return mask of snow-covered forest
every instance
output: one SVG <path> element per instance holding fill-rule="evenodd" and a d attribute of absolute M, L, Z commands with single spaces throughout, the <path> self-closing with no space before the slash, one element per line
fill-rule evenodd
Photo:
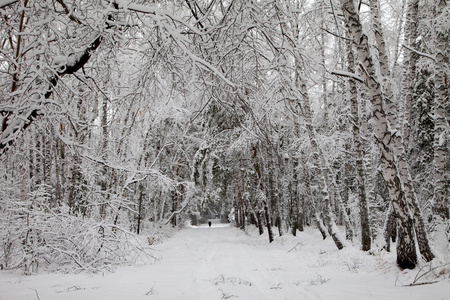
<path fill-rule="evenodd" d="M 122 265 L 149 263 L 155 259 L 149 247 L 159 243 L 167 232 L 219 218 L 245 231 L 257 228 L 268 244 L 284 236 L 299 239 L 305 230 L 320 232 L 320 239 L 333 241 L 337 252 L 353 247 L 367 256 L 389 251 L 395 255 L 394 266 L 400 270 L 421 268 L 437 260 L 443 267 L 435 280 L 445 280 L 450 272 L 449 233 L 450 162 L 449 149 L 450 4 L 444 0 L 111 0 L 0 0 L 0 264 L 2 271 L 17 270 L 27 275 L 50 271 L 74 273 L 108 271 Z"/>

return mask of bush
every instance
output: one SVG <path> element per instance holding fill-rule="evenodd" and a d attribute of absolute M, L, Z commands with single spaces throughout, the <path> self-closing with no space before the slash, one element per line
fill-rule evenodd
<path fill-rule="evenodd" d="M 45 267 L 52 270 L 67 272 L 111 270 L 115 266 L 124 264 L 151 261 L 155 259 L 148 251 L 147 243 L 142 243 L 139 237 L 105 220 L 98 221 L 92 218 L 84 218 L 69 214 L 68 210 L 63 206 L 49 208 L 45 197 L 35 197 L 32 201 L 4 201 L 0 205 L 0 265 L 2 269 L 8 269 L 23 268 L 26 275 L 38 271 L 38 267 Z"/>

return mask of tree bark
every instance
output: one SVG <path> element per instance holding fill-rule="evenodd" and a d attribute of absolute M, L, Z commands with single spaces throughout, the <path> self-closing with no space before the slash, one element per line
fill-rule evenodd
<path fill-rule="evenodd" d="M 319 148 L 315 131 L 312 125 L 312 115 L 310 106 L 310 102 L 305 84 L 301 78 L 301 74 L 297 71 L 297 83 L 303 97 L 303 105 L 299 102 L 298 104 L 303 112 L 303 116 L 305 120 L 307 133 L 310 141 L 312 155 L 313 175 L 317 178 L 318 184 L 318 190 L 324 205 L 324 218 L 327 229 L 338 249 L 342 249 L 344 246 L 335 223 L 334 216 L 331 207 L 329 191 L 327 183 L 325 171 L 320 166 Z"/>
<path fill-rule="evenodd" d="M 436 17 L 435 34 L 436 38 L 435 69 L 435 92 L 434 103 L 435 101 L 434 118 L 435 123 L 434 128 L 434 201 L 433 212 L 437 215 L 444 221 L 449 221 L 449 197 L 450 181 L 448 169 L 449 154 L 448 121 L 449 117 L 446 112 L 449 107 L 449 78 L 447 78 L 446 69 L 448 66 L 448 55 L 450 30 L 446 24 L 450 16 L 450 10 L 446 1 L 438 1 L 437 10 L 441 13 Z"/>
<path fill-rule="evenodd" d="M 139 194 L 138 205 L 137 224 L 136 233 L 139 235 L 141 231 L 141 224 L 143 209 L 142 203 L 143 201 L 143 192 L 144 188 L 142 184 L 139 184 L 138 192 Z"/>
<path fill-rule="evenodd" d="M 402 84 L 402 92 L 404 103 L 404 115 L 402 124 L 403 136 L 403 142 L 406 150 L 407 148 L 408 150 L 411 127 L 411 110 L 414 94 L 414 77 L 416 70 L 416 65 L 419 55 L 413 51 L 406 51 L 403 65 L 404 65 Z M 404 43 L 408 46 L 414 49 L 417 49 L 417 45 L 416 41 L 418 35 L 417 31 L 418 17 L 418 10 L 419 0 L 408 0 L 405 24 L 405 39 Z"/>
<path fill-rule="evenodd" d="M 394 96 L 390 82 L 390 74 L 388 56 L 385 47 L 384 35 L 381 27 L 380 16 L 378 5 L 378 0 L 370 0 L 370 4 L 374 19 L 374 28 L 375 38 L 379 55 L 380 67 L 382 79 L 382 87 L 383 99 L 385 103 L 387 112 L 387 117 L 391 130 L 396 129 L 396 134 L 392 135 L 393 147 L 393 151 L 396 158 L 399 178 L 406 202 L 412 214 L 414 227 L 419 247 L 420 252 L 427 262 L 433 260 L 434 256 L 429 245 L 424 223 L 410 174 L 409 164 L 407 161 L 407 155 L 402 136 L 400 125 L 397 121 L 398 117 L 397 113 L 398 109 L 393 100 Z M 409 37 L 410 32 L 406 31 L 404 36 Z M 412 11 L 412 16 L 417 15 L 417 12 Z M 409 8 L 416 9 L 413 3 Z M 415 66 L 414 57 L 412 62 Z M 412 29 L 410 25 L 407 29 Z M 409 61 L 407 56 L 406 61 Z"/>
<path fill-rule="evenodd" d="M 265 201 L 264 204 L 264 209 L 266 221 L 266 225 L 268 230 L 268 233 L 269 243 L 273 242 L 273 233 L 272 231 L 270 218 L 269 209 L 267 203 L 267 201 Z"/>
<path fill-rule="evenodd" d="M 262 235 L 264 232 L 263 222 L 262 213 L 261 211 L 258 211 L 256 214 L 258 225 L 259 235 Z"/>
<path fill-rule="evenodd" d="M 382 248 L 389 252 L 390 252 L 391 237 L 393 242 L 397 241 L 396 240 L 396 231 L 395 220 L 395 216 L 392 209 L 392 206 L 389 206 L 389 207 L 384 227 L 384 234 L 385 244 Z"/>
<path fill-rule="evenodd" d="M 415 249 L 415 239 L 413 231 L 413 225 L 403 193 L 391 143 L 393 136 L 389 129 L 387 117 L 383 104 L 383 96 L 380 83 L 377 79 L 375 69 L 369 49 L 368 38 L 362 31 L 362 27 L 353 0 L 341 0 L 342 7 L 345 19 L 351 31 L 354 43 L 357 45 L 359 62 L 361 62 L 361 67 L 365 73 L 370 97 L 373 109 L 373 119 L 375 123 L 375 134 L 381 154 L 381 164 L 384 178 L 387 184 L 390 194 L 391 200 L 397 220 L 398 235 L 397 254 L 397 263 L 400 268 L 407 268 L 412 269 L 416 266 L 417 260 L 417 255 Z"/>
<path fill-rule="evenodd" d="M 315 202 L 312 189 L 310 182 L 310 177 L 309 170 L 306 164 L 307 159 L 305 153 L 302 153 L 302 164 L 304 172 L 304 176 L 303 180 L 305 185 L 305 188 L 307 192 L 307 196 L 309 201 L 309 205 L 310 205 L 313 211 L 313 218 L 317 224 L 319 230 L 324 240 L 328 237 L 327 230 L 325 226 Z"/>
<path fill-rule="evenodd" d="M 371 249 L 371 236 L 369 220 L 369 213 L 367 199 L 365 177 L 366 172 L 365 170 L 364 161 L 363 146 L 361 137 L 358 104 L 358 98 L 356 82 L 352 77 L 348 81 L 349 85 L 350 101 L 350 106 L 352 121 L 353 145 L 353 151 L 355 155 L 356 175 L 358 183 L 359 206 L 360 212 L 361 234 L 361 247 L 363 251 L 367 251 Z M 351 42 L 347 38 L 346 42 L 347 54 L 348 72 L 355 73 L 355 61 Z"/>

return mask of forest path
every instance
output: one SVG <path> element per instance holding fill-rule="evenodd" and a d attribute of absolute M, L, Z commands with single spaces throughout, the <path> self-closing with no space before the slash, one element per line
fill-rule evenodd
<path fill-rule="evenodd" d="M 447 299 L 450 281 L 444 281 L 437 284 L 404 288 L 401 284 L 407 284 L 417 274 L 417 270 L 400 272 L 395 266 L 395 256 L 381 257 L 366 254 L 350 246 L 338 251 L 330 239 L 322 240 L 318 230 L 309 227 L 295 238 L 291 234 L 276 238 L 270 245 L 267 240 L 267 233 L 260 237 L 253 226 L 248 234 L 227 224 L 214 224 L 211 228 L 204 226 L 188 228 L 179 231 L 167 241 L 153 246 L 153 254 L 161 259 L 150 265 L 118 268 L 115 273 L 93 274 L 42 274 L 27 276 L 19 275 L 19 271 L 0 272 L 0 300 L 22 300 L 29 299 L 52 300 L 105 299 L 109 300 L 174 299 L 186 300 L 243 299 L 247 300 L 276 299 L 343 299 L 347 300 L 362 299 Z"/>
<path fill-rule="evenodd" d="M 283 281 L 277 274 L 285 271 L 280 263 L 286 263 L 284 255 L 280 256 L 280 251 L 271 251 L 263 245 L 269 245 L 267 241 L 253 239 L 238 229 L 232 228 L 227 224 L 213 224 L 212 227 L 202 226 L 187 229 L 180 232 L 172 239 L 160 246 L 160 250 L 163 255 L 160 265 L 154 265 L 155 272 L 166 275 L 153 277 L 155 284 L 155 290 L 159 290 L 158 297 L 172 299 L 225 299 L 238 297 L 246 299 L 292 299 L 292 293 L 283 298 L 279 291 L 282 287 Z M 167 268 L 173 270 L 173 272 L 167 272 Z M 295 295 L 300 295 L 299 290 Z"/>

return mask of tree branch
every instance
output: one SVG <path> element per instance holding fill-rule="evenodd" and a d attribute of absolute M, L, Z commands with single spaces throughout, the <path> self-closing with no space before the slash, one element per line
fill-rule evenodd
<path fill-rule="evenodd" d="M 421 56 L 423 56 L 432 60 L 435 61 L 435 57 L 434 57 L 430 55 L 419 51 L 414 49 L 414 48 L 411 47 L 404 44 L 402 46 L 407 49 Z"/>
<path fill-rule="evenodd" d="M 353 41 L 352 39 L 344 37 L 339 34 L 333 32 L 323 27 L 321 27 L 322 30 L 340 39 Z"/>
<path fill-rule="evenodd" d="M 330 73 L 333 75 L 347 77 L 358 81 L 362 83 L 364 83 L 364 80 L 360 77 L 357 74 L 341 70 L 334 70 Z"/>
<path fill-rule="evenodd" d="M 10 118 L 13 113 L 7 113 L 3 121 L 2 127 L 2 131 L 0 135 L 0 155 L 5 153 L 9 147 L 13 144 L 15 139 L 19 133 L 27 129 L 39 115 L 40 108 L 35 108 L 28 113 L 26 112 L 17 116 L 13 119 Z M 73 74 L 83 67 L 89 60 L 93 53 L 99 46 L 103 38 L 102 35 L 98 35 L 91 43 L 81 54 L 69 56 L 65 64 L 59 67 L 59 71 L 55 72 L 58 73 L 49 79 L 49 86 L 44 95 L 44 99 L 49 99 L 53 92 L 60 78 L 68 74 Z"/>
<path fill-rule="evenodd" d="M 20 0 L 0 0 L 0 9 L 12 4 L 13 4 L 19 1 Z"/>

